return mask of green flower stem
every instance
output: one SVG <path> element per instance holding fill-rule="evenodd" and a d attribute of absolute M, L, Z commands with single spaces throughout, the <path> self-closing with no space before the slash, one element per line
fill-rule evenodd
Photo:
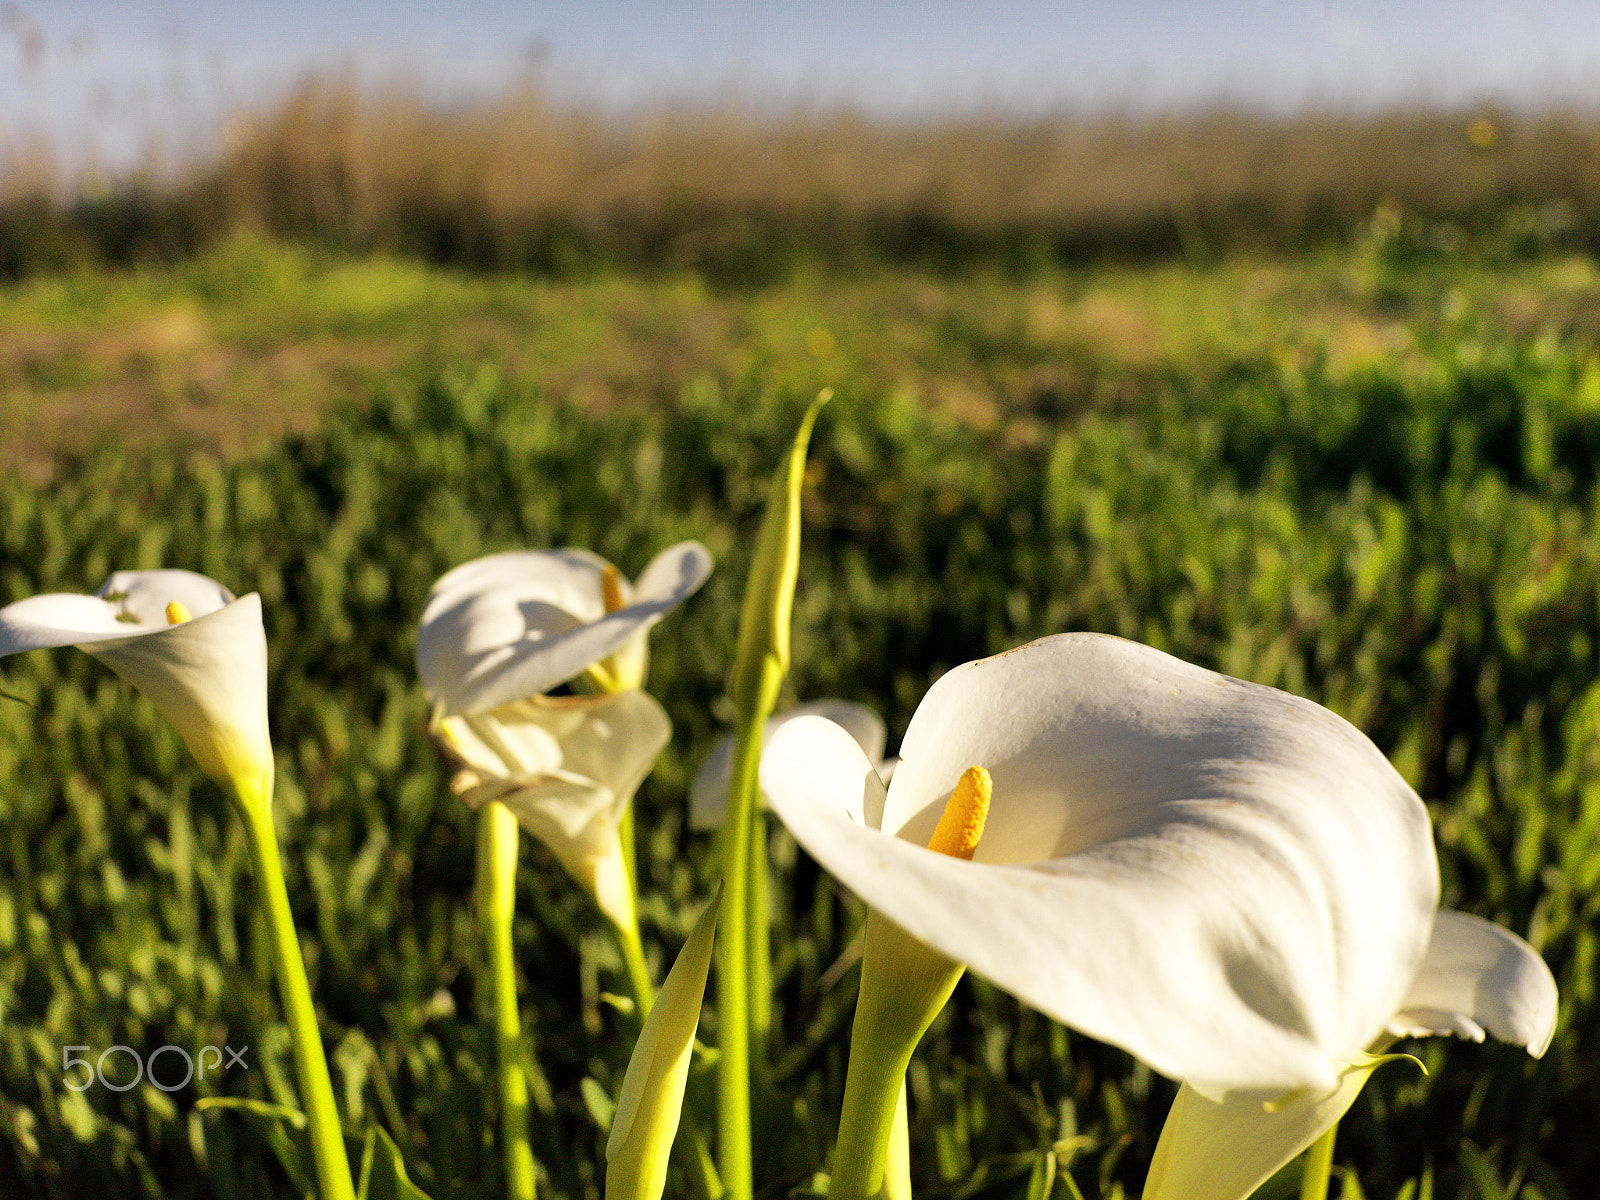
<path fill-rule="evenodd" d="M 271 772 L 256 780 L 233 780 L 233 794 L 247 831 L 258 889 L 264 904 L 272 959 L 290 1032 L 302 1106 L 308 1121 L 315 1168 L 322 1200 L 354 1200 L 352 1177 L 325 1055 L 284 880 L 271 807 Z"/>
<path fill-rule="evenodd" d="M 633 810 L 631 802 L 624 810 L 618 824 L 618 836 L 628 889 L 628 906 L 627 919 L 621 922 L 608 914 L 622 954 L 638 1016 L 641 1021 L 648 1016 L 655 997 L 654 987 L 643 948 L 638 919 L 635 839 Z"/>
<path fill-rule="evenodd" d="M 719 1166 L 731 1200 L 751 1200 L 753 1189 L 751 1154 L 751 1030 L 758 1030 L 757 1052 L 763 1068 L 770 1007 L 765 896 L 765 838 L 757 839 L 758 774 L 763 732 L 790 661 L 790 626 L 799 559 L 801 524 L 800 498 L 808 444 L 818 411 L 833 393 L 826 388 L 809 408 L 771 485 L 743 602 L 729 690 L 736 715 L 735 746 L 721 847 L 724 887 L 722 908 L 723 934 L 718 946 L 719 1094 Z M 753 1006 L 761 1012 L 752 1020 Z"/>
<path fill-rule="evenodd" d="M 638 896 L 637 873 L 635 819 L 631 800 L 623 809 L 617 823 L 617 833 L 628 884 L 628 890 L 633 909 L 636 914 Z"/>
<path fill-rule="evenodd" d="M 771 1021 L 770 927 L 768 909 L 768 831 L 758 788 L 752 806 L 748 841 L 747 918 L 748 958 L 747 962 L 751 1065 L 758 1091 L 766 1088 L 770 1071 L 768 1043 Z"/>
<path fill-rule="evenodd" d="M 515 815 L 501 802 L 491 800 L 479 809 L 477 849 L 478 914 L 490 964 L 497 1069 L 502 1118 L 501 1141 L 508 1196 L 513 1200 L 534 1200 L 536 1193 L 535 1167 L 529 1140 L 529 1088 L 522 1061 L 522 1039 L 512 940 L 519 828 Z"/>
<path fill-rule="evenodd" d="M 769 904 L 769 825 L 759 789 L 754 801 L 748 845 L 747 910 L 747 996 L 749 1016 L 749 1066 L 752 1121 L 755 1128 L 780 1128 L 786 1120 L 787 1107 L 773 1080 L 773 1050 L 770 1043 L 772 1019 L 772 1000 Z"/>
<path fill-rule="evenodd" d="M 637 1015 L 641 1021 L 648 1016 L 654 1003 L 655 993 L 644 951 L 636 916 L 631 922 L 622 922 L 609 918 L 623 958 Z"/>
<path fill-rule="evenodd" d="M 750 912 L 751 848 L 763 721 L 759 718 L 753 725 L 742 721 L 736 728 L 728 809 L 723 828 L 722 856 L 724 881 L 722 937 L 718 940 L 719 1108 L 718 1166 L 730 1200 L 751 1200 L 753 1189 L 750 1088 Z M 775 694 L 779 677 L 774 671 L 771 691 Z"/>
<path fill-rule="evenodd" d="M 906 1087 L 903 1078 L 891 1127 L 886 1156 L 885 1172 L 882 1193 L 884 1200 L 913 1200 L 910 1181 L 908 1107 Z"/>
<path fill-rule="evenodd" d="M 904 1134 L 904 1078 L 916 1045 L 953 990 L 965 968 L 932 950 L 874 912 L 866 921 L 860 993 L 854 1022 L 844 1097 L 830 1185 L 830 1200 L 902 1200 L 909 1195 L 909 1171 L 903 1151 L 894 1155 L 893 1171 L 889 1171 L 891 1139 Z"/>
<path fill-rule="evenodd" d="M 1337 1120 L 1307 1150 L 1304 1165 L 1299 1196 L 1301 1200 L 1326 1200 L 1333 1161 L 1333 1154 L 1338 1126 Z"/>

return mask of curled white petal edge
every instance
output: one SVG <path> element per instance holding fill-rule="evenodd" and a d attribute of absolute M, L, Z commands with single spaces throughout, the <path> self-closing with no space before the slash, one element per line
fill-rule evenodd
<path fill-rule="evenodd" d="M 869 759 L 879 764 L 880 775 L 885 773 L 882 758 L 888 732 L 882 719 L 870 708 L 854 702 L 831 698 L 802 703 L 768 720 L 763 731 L 763 744 L 769 741 L 774 732 L 790 721 L 803 716 L 818 716 L 832 721 L 850 732 Z M 689 820 L 690 828 L 699 831 L 713 830 L 721 825 L 725 813 L 734 742 L 730 734 L 719 739 L 703 762 L 691 784 Z"/>
<path fill-rule="evenodd" d="M 178 568 L 116 572 L 92 595 L 73 593 L 49 593 L 29 597 L 0 608 L 0 655 L 154 634 L 168 627 L 164 609 L 170 601 L 180 601 L 193 618 L 213 613 L 236 599 L 227 588 L 205 576 Z"/>
<path fill-rule="evenodd" d="M 451 577 L 489 561 L 480 559 L 456 568 L 439 581 L 426 604 L 418 639 L 417 660 L 419 673 L 437 709 L 445 715 L 485 712 L 526 696 L 543 693 L 573 678 L 659 621 L 700 587 L 712 569 L 711 555 L 699 542 L 684 542 L 660 552 L 647 568 L 631 599 L 622 609 L 548 636 L 518 638 L 496 649 L 480 651 L 469 663 L 461 648 L 470 634 L 464 612 L 475 599 L 503 589 L 522 599 L 534 598 L 533 592 L 513 581 L 514 568 L 524 568 L 535 560 L 528 556 L 583 555 L 566 569 L 592 573 L 598 600 L 599 577 L 607 563 L 586 551 L 516 552 L 489 557 L 499 563 L 474 575 Z"/>
<path fill-rule="evenodd" d="M 1501 1041 L 1524 1046 L 1533 1057 L 1542 1057 L 1553 1037 L 1558 1011 L 1558 987 L 1547 965 L 1532 947 L 1508 930 L 1476 916 L 1450 909 L 1437 912 L 1427 952 L 1399 1010 L 1387 1024 L 1388 1031 L 1401 1036 L 1448 1034 L 1482 1041 L 1485 1030 Z"/>

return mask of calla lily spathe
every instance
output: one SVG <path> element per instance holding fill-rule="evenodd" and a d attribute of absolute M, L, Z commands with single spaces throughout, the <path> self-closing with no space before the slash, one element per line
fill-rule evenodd
<path fill-rule="evenodd" d="M 645 672 L 648 628 L 699 587 L 711 569 L 711 555 L 696 542 L 684 542 L 659 553 L 632 586 L 605 560 L 587 550 L 515 551 L 487 556 L 455 567 L 435 584 L 424 607 L 417 648 L 417 666 L 432 706 L 429 730 L 458 767 L 452 787 L 474 808 L 490 800 L 502 801 L 594 896 L 603 912 L 622 929 L 635 928 L 635 911 L 618 828 L 626 806 L 670 737 L 670 721 L 657 702 L 638 689 Z M 602 664 L 609 695 L 559 698 L 540 694 Z"/>
<path fill-rule="evenodd" d="M 1186 1083 L 1181 1088 L 1159 1139 L 1143 1200 L 1243 1200 L 1342 1117 L 1382 1058 L 1363 1055 L 1343 1067 L 1333 1090 L 1306 1090 L 1289 1096 L 1248 1088 L 1211 1096 Z M 1471 915 L 1442 909 L 1436 914 L 1427 953 L 1398 1011 L 1369 1048 L 1377 1052 L 1393 1037 L 1447 1034 L 1482 1042 L 1487 1032 L 1538 1057 L 1549 1047 L 1557 1014 L 1557 988 L 1549 969 L 1531 947 L 1505 929 Z"/>
<path fill-rule="evenodd" d="M 435 739 L 457 765 L 451 788 L 474 809 L 491 800 L 501 802 L 516 815 L 520 824 L 547 846 L 570 873 L 588 888 L 605 914 L 620 924 L 634 920 L 633 900 L 618 834 L 622 814 L 670 738 L 672 724 L 661 706 L 645 692 L 635 690 L 597 697 L 529 697 L 485 713 L 441 718 L 434 726 Z"/>
<path fill-rule="evenodd" d="M 242 787 L 270 797 L 273 765 L 266 704 L 267 653 L 258 594 L 237 598 L 218 582 L 187 570 L 116 571 L 95 594 L 42 594 L 0 608 L 0 655 L 72 644 L 97 657 L 143 692 L 174 726 L 208 775 L 236 791 Z"/>
<path fill-rule="evenodd" d="M 825 699 L 802 703 L 767 720 L 763 730 L 763 746 L 775 731 L 790 721 L 803 716 L 821 717 L 842 727 L 853 736 L 868 759 L 878 764 L 880 774 L 886 779 L 892 774 L 894 762 L 882 760 L 888 732 L 881 717 L 865 705 L 838 699 Z M 697 830 L 713 830 L 721 825 L 725 813 L 734 743 L 732 736 L 724 736 L 714 746 L 697 772 L 690 789 L 690 827 Z"/>
<path fill-rule="evenodd" d="M 1142 645 L 1097 635 L 1067 633 L 957 668 L 933 684 L 910 723 L 889 788 L 847 733 L 821 720 L 796 720 L 774 735 L 762 762 L 762 784 L 774 809 L 808 851 L 878 912 L 918 939 L 1067 1025 L 1128 1050 L 1162 1073 L 1194 1085 L 1195 1093 L 1328 1096 L 1389 1026 L 1399 1025 L 1492 1024 L 1481 991 L 1496 993 L 1494 1004 L 1535 1010 L 1519 1032 L 1548 1028 L 1555 997 L 1526 982 L 1547 973 L 1530 950 L 1501 931 L 1497 944 L 1521 964 L 1514 980 L 1481 971 L 1475 937 L 1451 933 L 1457 983 L 1434 969 L 1438 873 L 1426 809 L 1370 741 L 1340 717 L 1304 699 L 1204 670 Z M 987 767 L 994 785 L 987 826 L 970 863 L 924 848 L 959 776 L 971 766 Z M 1465 929 L 1448 915 L 1441 928 Z"/>
<path fill-rule="evenodd" d="M 491 555 L 458 566 L 436 581 L 424 609 L 417 645 L 417 667 L 432 702 L 445 715 L 480 713 L 552 689 L 604 662 L 614 691 L 639 687 L 646 671 L 648 629 L 701 586 L 713 567 L 710 554 L 699 542 L 684 542 L 660 552 L 631 586 L 605 559 L 586 550 L 515 551 Z"/>

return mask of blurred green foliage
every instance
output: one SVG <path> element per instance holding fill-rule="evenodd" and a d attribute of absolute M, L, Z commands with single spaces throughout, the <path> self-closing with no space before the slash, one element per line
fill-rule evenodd
<path fill-rule="evenodd" d="M 814 437 L 790 681 L 793 697 L 846 696 L 881 708 L 896 740 L 928 683 L 954 664 L 1063 629 L 1111 632 L 1326 703 L 1369 732 L 1431 804 L 1447 902 L 1523 932 L 1546 956 L 1562 987 L 1562 1017 L 1550 1054 L 1537 1063 L 1513 1047 L 1420 1043 L 1430 1073 L 1381 1072 L 1343 1125 L 1337 1158 L 1372 1196 L 1581 1200 L 1600 1191 L 1600 1148 L 1588 1134 L 1600 1088 L 1599 936 L 1600 366 L 1552 341 L 1441 332 L 1418 347 L 1425 371 L 1378 364 L 1350 373 L 1247 356 L 1205 374 L 1161 370 L 1136 391 L 1042 415 L 1023 437 L 1005 423 L 980 428 L 846 371 Z M 434 1200 L 496 1193 L 491 1040 L 480 1031 L 471 820 L 422 734 L 425 704 L 412 667 L 415 623 L 432 580 L 459 561 L 507 547 L 586 545 L 634 573 L 664 544 L 696 536 L 720 562 L 708 587 L 655 631 L 650 685 L 676 721 L 674 741 L 638 800 L 643 925 L 659 977 L 711 888 L 709 844 L 686 830 L 683 798 L 692 769 L 721 731 L 739 601 L 766 482 L 814 390 L 770 358 L 692 379 L 672 401 L 587 412 L 489 367 L 441 366 L 331 413 L 319 430 L 242 461 L 99 447 L 63 465 L 47 488 L 0 482 L 0 599 L 95 587 L 113 568 L 185 566 L 264 597 L 284 860 L 349 1134 L 379 1120 Z M 197 1111 L 207 1095 L 293 1105 L 288 1056 L 240 829 L 151 706 L 86 656 L 66 650 L 6 660 L 0 702 L 0 1191 L 9 1196 L 288 1197 L 296 1191 L 263 1134 L 237 1111 Z M 1173 1087 L 1122 1053 L 1088 1042 L 971 978 L 935 1024 L 910 1073 L 915 1181 L 927 1197 L 1136 1195 Z M 532 1139 L 548 1196 L 597 1197 L 609 1110 L 636 1028 L 604 999 L 621 965 L 596 914 L 540 847 L 526 846 L 516 929 L 524 1012 L 543 1083 Z M 766 1109 L 757 1178 L 768 1197 L 807 1191 L 831 1144 L 855 980 L 842 964 L 860 907 L 774 830 L 777 1063 L 784 1097 Z M 63 1046 L 153 1050 L 248 1045 L 247 1069 L 216 1070 L 175 1090 L 66 1087 Z M 710 1102 L 698 1079 L 688 1109 Z"/>

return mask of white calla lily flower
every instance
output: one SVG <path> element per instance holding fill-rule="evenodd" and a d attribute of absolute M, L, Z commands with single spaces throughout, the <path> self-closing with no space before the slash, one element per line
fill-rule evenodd
<path fill-rule="evenodd" d="M 853 740 L 830 724 L 797 719 L 774 736 L 763 759 L 762 782 L 773 807 L 806 849 L 872 907 L 917 938 L 1062 1022 L 1127 1049 L 1165 1075 L 1218 1087 L 1327 1088 L 1396 1011 L 1426 949 L 1439 887 L 1428 819 L 1421 802 L 1370 742 L 1345 721 L 1309 701 L 1201 669 L 1142 645 L 1097 635 L 1061 635 L 955 669 L 934 684 L 912 718 L 888 794 Z M 924 847 L 960 775 L 974 765 L 988 769 L 994 792 L 985 830 L 970 863 Z"/>
<path fill-rule="evenodd" d="M 549 690 L 588 671 L 599 676 L 611 691 L 640 687 L 647 667 L 646 631 L 701 586 L 713 567 L 710 553 L 697 542 L 684 542 L 660 552 L 631 586 L 605 559 L 586 550 L 516 551 L 491 555 L 458 566 L 437 580 L 426 603 L 418 636 L 417 665 L 429 696 L 444 715 L 480 713 Z"/>
<path fill-rule="evenodd" d="M 270 797 L 273 766 L 266 705 L 267 652 L 258 594 L 236 599 L 228 589 L 205 576 L 180 569 L 115 572 L 95 594 L 44 594 L 0 607 L 0 655 L 73 644 L 100 659 L 146 695 L 178 731 L 205 772 L 224 785 Z"/>
<path fill-rule="evenodd" d="M 1151 1197 L 1232 1198 L 1243 1175 L 1263 1179 L 1339 1117 L 1365 1078 L 1369 1047 L 1392 1031 L 1489 1029 L 1542 1052 L 1554 1021 L 1554 983 L 1534 952 L 1513 935 L 1455 913 L 1435 914 L 1440 883 L 1425 807 L 1364 734 L 1313 702 L 1202 669 L 1145 646 L 1095 634 L 1064 634 L 952 670 L 932 686 L 913 717 L 889 788 L 849 735 L 824 720 L 796 720 L 775 734 L 762 760 L 762 788 L 802 846 L 884 918 L 1055 1019 L 1132 1053 L 1163 1074 L 1185 1081 L 1160 1177 L 1153 1168 Z M 924 848 L 961 776 L 977 765 L 993 778 L 987 821 L 971 862 Z M 1249 1134 L 1278 1143 L 1219 1190 L 1195 1190 L 1207 1167 L 1242 1152 L 1238 1141 L 1219 1142 L 1249 1109 Z"/>
<path fill-rule="evenodd" d="M 520 824 L 549 848 L 568 871 L 594 895 L 602 911 L 621 927 L 633 927 L 634 907 L 618 831 L 623 812 L 670 738 L 672 724 L 661 706 L 645 692 L 634 690 L 601 697 L 528 697 L 488 712 L 438 718 L 431 728 L 437 740 L 458 767 L 451 788 L 474 809 L 491 800 L 502 802 L 516 815 Z"/>
<path fill-rule="evenodd" d="M 790 721 L 803 716 L 816 716 L 832 721 L 850 733 L 869 760 L 877 764 L 881 776 L 887 781 L 894 769 L 895 761 L 882 759 L 888 733 L 883 721 L 875 711 L 861 704 L 838 699 L 824 699 L 802 703 L 767 720 L 763 732 L 763 746 L 769 741 L 775 731 Z M 734 741 L 730 734 L 719 739 L 698 770 L 690 788 L 690 828 L 700 831 L 714 830 L 722 824 L 726 808 Z"/>
<path fill-rule="evenodd" d="M 247 833 L 268 949 L 284 1005 L 319 1196 L 353 1199 L 350 1170 L 282 870 L 271 805 L 274 771 L 267 715 L 267 652 L 259 594 L 237 598 L 218 582 L 190 571 L 168 570 L 115 572 L 93 596 L 62 594 L 37 596 L 0 608 L 0 654 L 73 644 L 100 659 L 147 695 L 179 733 L 203 769 L 232 795 Z"/>

